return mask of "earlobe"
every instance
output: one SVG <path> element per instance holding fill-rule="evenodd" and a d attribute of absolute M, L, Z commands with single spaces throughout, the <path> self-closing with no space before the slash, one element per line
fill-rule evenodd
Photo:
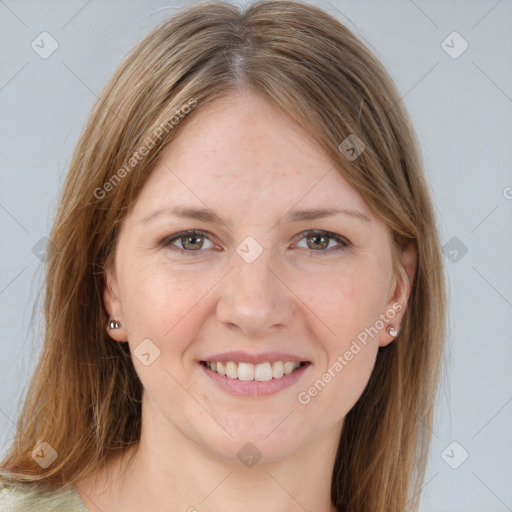
<path fill-rule="evenodd" d="M 106 268 L 104 274 L 104 279 L 103 298 L 104 306 L 109 317 L 106 329 L 109 336 L 116 341 L 121 342 L 126 341 L 127 332 L 122 325 L 122 309 L 117 289 L 117 283 L 110 268 Z"/>
<path fill-rule="evenodd" d="M 385 314 L 386 318 L 386 329 L 380 333 L 379 340 L 379 346 L 385 346 L 394 341 L 401 331 L 403 320 L 415 278 L 417 263 L 417 254 L 415 246 L 411 243 L 402 253 L 402 262 L 399 269 L 399 275 L 393 278 L 394 288 L 391 300 L 388 302 Z"/>
<path fill-rule="evenodd" d="M 120 327 L 120 322 L 117 320 L 113 319 L 109 321 L 108 328 L 110 330 L 119 329 Z"/>
<path fill-rule="evenodd" d="M 389 335 L 394 338 L 395 337 L 397 336 L 398 332 L 394 326 L 393 325 L 389 325 L 386 329 Z"/>

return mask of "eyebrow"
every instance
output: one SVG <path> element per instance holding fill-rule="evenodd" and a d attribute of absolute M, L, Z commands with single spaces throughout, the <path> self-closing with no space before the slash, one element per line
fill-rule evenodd
<path fill-rule="evenodd" d="M 219 214 L 213 210 L 206 208 L 195 208 L 179 206 L 156 209 L 148 215 L 140 220 L 139 223 L 145 224 L 149 222 L 165 215 L 170 216 L 201 221 L 214 224 L 225 224 Z M 317 208 L 315 209 L 304 209 L 291 211 L 283 218 L 287 222 L 297 222 L 313 220 L 335 215 L 345 215 L 369 223 L 372 221 L 362 212 L 358 210 L 350 208 Z"/>

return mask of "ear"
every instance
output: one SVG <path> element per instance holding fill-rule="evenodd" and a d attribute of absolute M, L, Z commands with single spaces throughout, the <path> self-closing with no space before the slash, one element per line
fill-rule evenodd
<path fill-rule="evenodd" d="M 391 285 L 391 296 L 386 305 L 384 316 L 385 326 L 379 333 L 379 346 L 386 346 L 392 342 L 399 334 L 401 329 L 403 320 L 414 281 L 417 267 L 417 252 L 414 244 L 411 244 L 399 254 L 400 259 L 398 271 L 399 275 L 394 274 Z M 391 336 L 387 331 L 388 326 L 393 326 L 398 333 L 397 336 Z"/>
<path fill-rule="evenodd" d="M 121 342 L 127 341 L 127 331 L 124 326 L 124 320 L 121 302 L 119 296 L 116 272 L 113 264 L 110 264 L 104 268 L 104 282 L 103 297 L 104 305 L 109 317 L 106 329 L 109 336 L 116 341 Z M 110 329 L 108 325 L 112 319 L 120 322 L 120 327 L 116 329 Z"/>

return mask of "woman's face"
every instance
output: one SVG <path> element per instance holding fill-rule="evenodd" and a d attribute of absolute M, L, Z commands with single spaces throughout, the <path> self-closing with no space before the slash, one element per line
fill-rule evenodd
<path fill-rule="evenodd" d="M 390 325 L 400 326 L 410 288 L 406 277 L 393 275 L 390 240 L 386 226 L 348 184 L 313 140 L 302 130 L 259 97 L 251 94 L 201 107 L 164 152 L 120 230 L 114 268 L 108 270 L 104 298 L 111 317 L 121 321 L 121 329 L 108 332 L 117 341 L 129 341 L 133 362 L 144 388 L 144 420 L 183 436 L 216 457 L 235 459 L 240 449 L 261 454 L 269 460 L 284 457 L 339 431 L 345 416 L 361 395 L 371 374 L 379 347 L 394 341 L 385 328 Z M 404 254 L 411 266 L 407 273 L 412 283 L 414 254 Z M 306 214 L 320 210 L 344 210 L 348 213 Z M 204 361 L 213 361 L 220 374 L 206 367 Z M 289 373 L 296 363 L 307 363 Z"/>

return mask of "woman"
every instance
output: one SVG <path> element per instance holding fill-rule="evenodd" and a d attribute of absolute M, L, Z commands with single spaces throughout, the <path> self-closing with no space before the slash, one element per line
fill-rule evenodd
<path fill-rule="evenodd" d="M 305 3 L 271 0 L 251 5 L 243 12 L 227 3 L 208 3 L 189 8 L 163 22 L 135 48 L 111 79 L 93 110 L 73 156 L 49 242 L 45 305 L 46 335 L 42 355 L 31 383 L 12 447 L 2 463 L 2 507 L 14 510 L 186 510 L 357 511 L 417 511 L 425 468 L 444 341 L 445 289 L 436 223 L 414 131 L 394 85 L 383 67 L 346 27 L 319 9 Z"/>

